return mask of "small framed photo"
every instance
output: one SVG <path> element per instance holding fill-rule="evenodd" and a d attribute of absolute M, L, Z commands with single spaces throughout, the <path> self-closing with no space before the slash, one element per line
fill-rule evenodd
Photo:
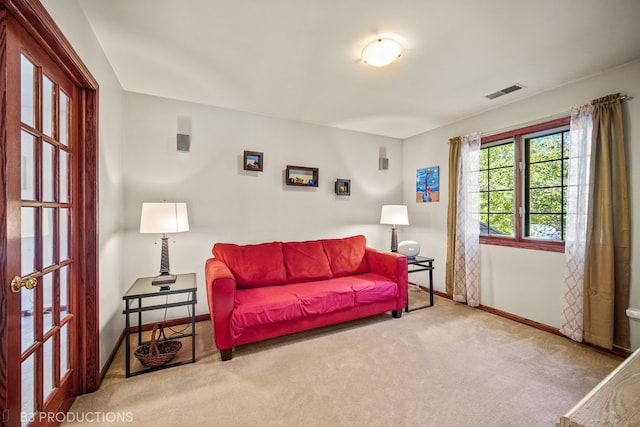
<path fill-rule="evenodd" d="M 243 162 L 243 169 L 250 171 L 263 171 L 263 157 L 264 157 L 262 152 L 248 151 L 244 151 Z"/>
<path fill-rule="evenodd" d="M 285 173 L 285 184 L 287 185 L 311 187 L 318 187 L 319 168 L 317 168 L 298 166 L 293 166 L 287 165 Z"/>
<path fill-rule="evenodd" d="M 342 195 L 346 196 L 350 195 L 351 185 L 351 183 L 349 179 L 337 179 L 335 182 L 335 194 L 338 195 Z"/>

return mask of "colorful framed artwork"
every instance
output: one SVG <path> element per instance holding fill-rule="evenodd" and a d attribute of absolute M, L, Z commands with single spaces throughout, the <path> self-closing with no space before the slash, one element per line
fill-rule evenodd
<path fill-rule="evenodd" d="M 420 203 L 435 202 L 439 202 L 439 166 L 435 166 L 416 170 L 416 202 Z"/>
<path fill-rule="evenodd" d="M 345 196 L 349 196 L 350 194 L 351 184 L 349 179 L 337 179 L 335 182 L 335 194 L 338 195 Z"/>
<path fill-rule="evenodd" d="M 243 169 L 250 171 L 263 171 L 263 157 L 264 157 L 262 152 L 248 151 L 244 151 L 243 162 Z"/>

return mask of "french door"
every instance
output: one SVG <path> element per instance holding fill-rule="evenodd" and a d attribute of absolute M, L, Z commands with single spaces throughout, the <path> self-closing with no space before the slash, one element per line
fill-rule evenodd
<path fill-rule="evenodd" d="M 64 412 L 78 393 L 89 391 L 97 387 L 95 351 L 83 347 L 96 347 L 95 330 L 88 329 L 95 321 L 95 284 L 86 288 L 88 276 L 83 260 L 93 257 L 84 253 L 90 240 L 83 234 L 96 223 L 86 219 L 85 195 L 87 179 L 83 162 L 87 160 L 86 133 L 86 94 L 73 78 L 13 16 L 0 8 L 4 18 L 2 27 L 2 70 L 7 79 L 3 92 L 2 143 L 2 182 L 7 202 L 1 208 L 5 222 L 0 226 L 3 280 L 0 296 L 0 342 L 4 353 L 0 359 L 0 399 L 3 424 L 14 426 L 58 425 L 64 418 Z"/>

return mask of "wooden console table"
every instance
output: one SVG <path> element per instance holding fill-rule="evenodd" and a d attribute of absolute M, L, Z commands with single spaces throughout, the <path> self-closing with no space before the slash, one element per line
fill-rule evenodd
<path fill-rule="evenodd" d="M 592 390 L 576 405 L 566 414 L 560 418 L 560 422 L 556 424 L 557 427 L 626 426 L 640 426 L 640 348 L 624 361 Z"/>

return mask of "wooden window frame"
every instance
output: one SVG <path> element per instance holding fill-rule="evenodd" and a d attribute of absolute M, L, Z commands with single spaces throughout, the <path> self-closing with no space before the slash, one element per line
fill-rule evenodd
<path fill-rule="evenodd" d="M 565 252 L 565 242 L 561 241 L 524 237 L 523 222 L 522 217 L 525 203 L 524 174 L 518 165 L 524 165 L 525 160 L 523 146 L 525 137 L 532 134 L 570 125 L 570 116 L 560 118 L 520 128 L 484 137 L 481 140 L 481 146 L 507 140 L 514 140 L 515 160 L 515 207 L 514 236 L 480 235 L 480 243 L 484 244 L 555 252 Z"/>

